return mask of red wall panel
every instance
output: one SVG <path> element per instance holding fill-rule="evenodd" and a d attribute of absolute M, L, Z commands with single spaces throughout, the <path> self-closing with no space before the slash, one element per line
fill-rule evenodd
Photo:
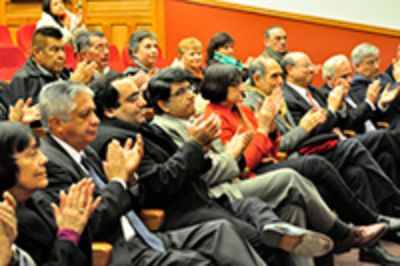
<path fill-rule="evenodd" d="M 379 47 L 381 51 L 381 69 L 385 69 L 395 54 L 396 47 L 400 42 L 400 38 L 383 35 L 316 24 L 239 11 L 191 3 L 178 0 L 165 0 L 165 38 L 167 59 L 171 62 L 175 56 L 177 44 L 182 38 L 194 36 L 201 40 L 205 48 L 212 35 L 219 31 L 225 31 L 232 35 L 236 42 L 235 51 L 235 56 L 244 61 L 248 56 L 257 56 L 263 51 L 263 35 L 266 27 L 277 24 L 283 26 L 288 34 L 289 51 L 303 51 L 309 54 L 314 63 L 321 64 L 329 57 L 337 53 L 343 53 L 349 56 L 352 50 L 357 44 L 367 41 Z M 319 76 L 315 78 L 315 84 L 320 86 L 321 80 Z"/>

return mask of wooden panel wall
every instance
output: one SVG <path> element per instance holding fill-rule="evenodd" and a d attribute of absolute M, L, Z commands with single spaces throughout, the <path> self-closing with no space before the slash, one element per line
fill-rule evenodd
<path fill-rule="evenodd" d="M 106 35 L 109 41 L 113 43 L 121 49 L 128 44 L 130 34 L 137 29 L 149 29 L 158 35 L 161 47 L 164 48 L 163 37 L 163 1 L 155 0 L 81 0 L 83 6 L 83 15 L 85 25 L 90 29 L 97 29 L 103 31 Z M 29 23 L 35 23 L 40 18 L 41 10 L 41 0 L 0 0 L 0 23 L 8 25 L 15 39 L 15 33 L 19 25 Z M 74 10 L 75 3 L 80 0 L 73 0 L 70 9 Z"/>

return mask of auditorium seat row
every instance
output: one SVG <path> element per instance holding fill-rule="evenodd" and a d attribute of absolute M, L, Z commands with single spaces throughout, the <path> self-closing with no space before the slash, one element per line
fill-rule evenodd
<path fill-rule="evenodd" d="M 10 81 L 14 75 L 24 64 L 25 60 L 29 57 L 33 34 L 35 30 L 35 24 L 24 24 L 19 27 L 16 33 L 18 47 L 14 45 L 9 29 L 6 25 L 0 25 L 0 80 Z M 134 63 L 133 62 L 128 53 L 128 48 L 124 47 L 121 54 L 118 47 L 110 43 L 109 50 L 109 65 L 111 69 L 118 71 L 122 71 Z M 66 59 L 66 66 L 74 69 L 77 64 L 73 47 L 70 45 L 65 45 Z M 165 66 L 166 62 L 162 56 L 161 50 L 159 48 L 159 57 L 156 66 L 161 68 Z"/>

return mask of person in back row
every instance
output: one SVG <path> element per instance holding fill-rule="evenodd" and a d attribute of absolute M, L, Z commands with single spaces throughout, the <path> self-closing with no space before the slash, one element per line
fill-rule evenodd
<path fill-rule="evenodd" d="M 25 100 L 32 98 L 32 104 L 37 104 L 39 94 L 44 85 L 59 80 L 69 80 L 86 84 L 91 80 L 95 70 L 95 63 L 90 64 L 83 62 L 77 66 L 76 70 L 72 72 L 65 67 L 65 54 L 64 47 L 65 43 L 62 39 L 62 34 L 58 29 L 50 27 L 44 27 L 36 30 L 33 35 L 32 44 L 32 54 L 26 62 L 22 69 L 18 71 L 11 81 L 8 91 L 10 100 L 10 104 L 14 105 L 21 98 Z"/>
<path fill-rule="evenodd" d="M 137 74 L 139 71 L 143 71 L 147 74 L 153 75 L 157 70 L 156 64 L 159 54 L 157 36 L 153 33 L 149 31 L 145 30 L 138 30 L 133 33 L 130 37 L 128 49 L 128 53 L 134 64 L 128 67 L 124 72 L 125 75 L 133 76 Z"/>

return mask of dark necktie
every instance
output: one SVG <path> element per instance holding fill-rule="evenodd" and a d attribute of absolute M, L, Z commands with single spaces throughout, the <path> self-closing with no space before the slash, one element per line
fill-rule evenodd
<path fill-rule="evenodd" d="M 137 233 L 141 238 L 147 245 L 155 250 L 162 252 L 166 252 L 165 246 L 161 240 L 154 234 L 150 232 L 133 210 L 130 210 L 126 215 L 131 225 Z M 92 177 L 94 182 L 98 188 L 103 189 L 106 185 L 104 181 L 99 177 L 95 170 L 91 161 L 86 156 L 82 156 L 81 162 L 82 166 L 86 169 L 90 177 Z"/>

